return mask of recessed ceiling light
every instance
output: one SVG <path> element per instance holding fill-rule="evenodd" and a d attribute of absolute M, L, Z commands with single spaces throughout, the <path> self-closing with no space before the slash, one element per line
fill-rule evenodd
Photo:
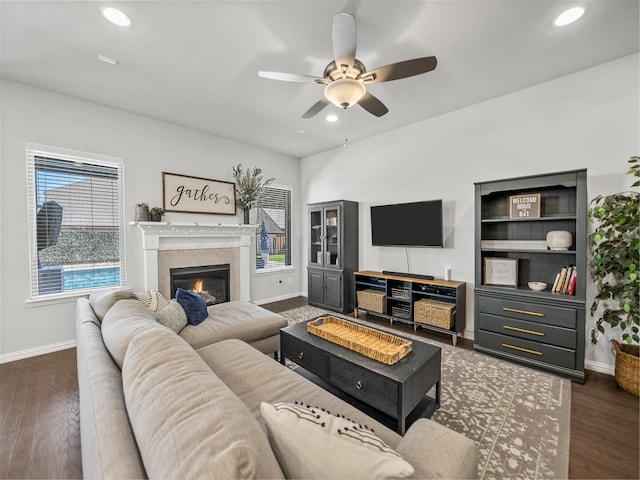
<path fill-rule="evenodd" d="M 126 26 L 130 26 L 131 22 L 128 16 L 121 11 L 115 8 L 111 7 L 105 7 L 100 10 L 105 18 L 116 25 L 125 27 Z"/>
<path fill-rule="evenodd" d="M 572 23 L 576 21 L 581 18 L 584 13 L 584 8 L 580 7 L 574 7 L 565 11 L 558 16 L 554 22 L 556 26 L 564 26 Z"/>
<path fill-rule="evenodd" d="M 326 121 L 331 122 L 336 122 L 339 118 L 338 116 L 334 114 L 331 114 L 326 117 Z"/>

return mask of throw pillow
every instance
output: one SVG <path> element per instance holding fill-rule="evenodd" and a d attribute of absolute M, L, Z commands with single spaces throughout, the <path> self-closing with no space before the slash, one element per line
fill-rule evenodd
<path fill-rule="evenodd" d="M 194 326 L 199 324 L 207 318 L 208 314 L 206 303 L 200 295 L 194 292 L 178 288 L 176 292 L 176 299 L 185 311 L 187 318 L 189 324 Z"/>
<path fill-rule="evenodd" d="M 160 292 L 152 290 L 153 291 L 141 292 L 136 292 L 137 298 L 150 310 L 154 313 L 164 308 L 168 305 L 168 301 Z"/>
<path fill-rule="evenodd" d="M 301 403 L 277 403 L 272 405 L 262 401 L 261 412 L 266 424 L 270 444 L 287 478 L 365 478 L 372 479 L 405 478 L 413 474 L 414 468 L 367 427 L 319 408 L 310 407 Z"/>
<path fill-rule="evenodd" d="M 154 314 L 158 322 L 174 331 L 175 333 L 179 333 L 188 323 L 187 317 L 185 312 L 181 305 L 174 299 L 166 306 Z"/>

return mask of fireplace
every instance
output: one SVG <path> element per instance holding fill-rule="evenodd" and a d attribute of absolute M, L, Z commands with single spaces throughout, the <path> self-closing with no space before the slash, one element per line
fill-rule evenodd
<path fill-rule="evenodd" d="M 230 301 L 230 264 L 222 264 L 218 265 L 211 265 L 188 267 L 170 268 L 170 286 L 171 298 L 174 298 L 178 288 L 193 291 L 201 295 L 207 305 L 211 305 Z"/>

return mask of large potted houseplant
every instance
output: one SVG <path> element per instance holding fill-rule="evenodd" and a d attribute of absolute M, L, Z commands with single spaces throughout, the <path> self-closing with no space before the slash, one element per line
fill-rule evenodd
<path fill-rule="evenodd" d="M 256 203 L 263 193 L 265 188 L 271 184 L 275 179 L 274 178 L 264 179 L 261 168 L 255 167 L 252 169 L 248 168 L 243 171 L 242 164 L 238 164 L 236 167 L 232 167 L 232 173 L 236 184 L 237 202 L 238 207 L 243 210 L 243 224 L 249 224 L 249 210 L 254 207 Z"/>
<path fill-rule="evenodd" d="M 591 202 L 588 219 L 595 224 L 594 230 L 587 238 L 593 254 L 590 264 L 591 273 L 596 283 L 597 291 L 590 309 L 591 313 L 596 319 L 596 324 L 591 333 L 592 344 L 596 344 L 600 334 L 605 332 L 605 326 L 620 329 L 622 342 L 612 338 L 616 353 L 615 379 L 621 387 L 637 396 L 640 394 L 639 317 L 638 281 L 640 262 L 639 258 L 640 250 L 639 228 L 640 212 L 640 195 L 636 189 L 640 184 L 640 157 L 634 156 L 629 160 L 630 168 L 627 173 L 633 176 L 632 191 L 621 192 L 605 196 L 597 196 Z"/>

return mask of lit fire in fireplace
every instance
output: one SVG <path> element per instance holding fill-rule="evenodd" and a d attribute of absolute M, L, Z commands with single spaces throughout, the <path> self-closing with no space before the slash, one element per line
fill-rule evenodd
<path fill-rule="evenodd" d="M 203 291 L 203 280 L 199 279 L 197 279 L 194 284 L 192 291 L 196 293 L 202 293 Z"/>

